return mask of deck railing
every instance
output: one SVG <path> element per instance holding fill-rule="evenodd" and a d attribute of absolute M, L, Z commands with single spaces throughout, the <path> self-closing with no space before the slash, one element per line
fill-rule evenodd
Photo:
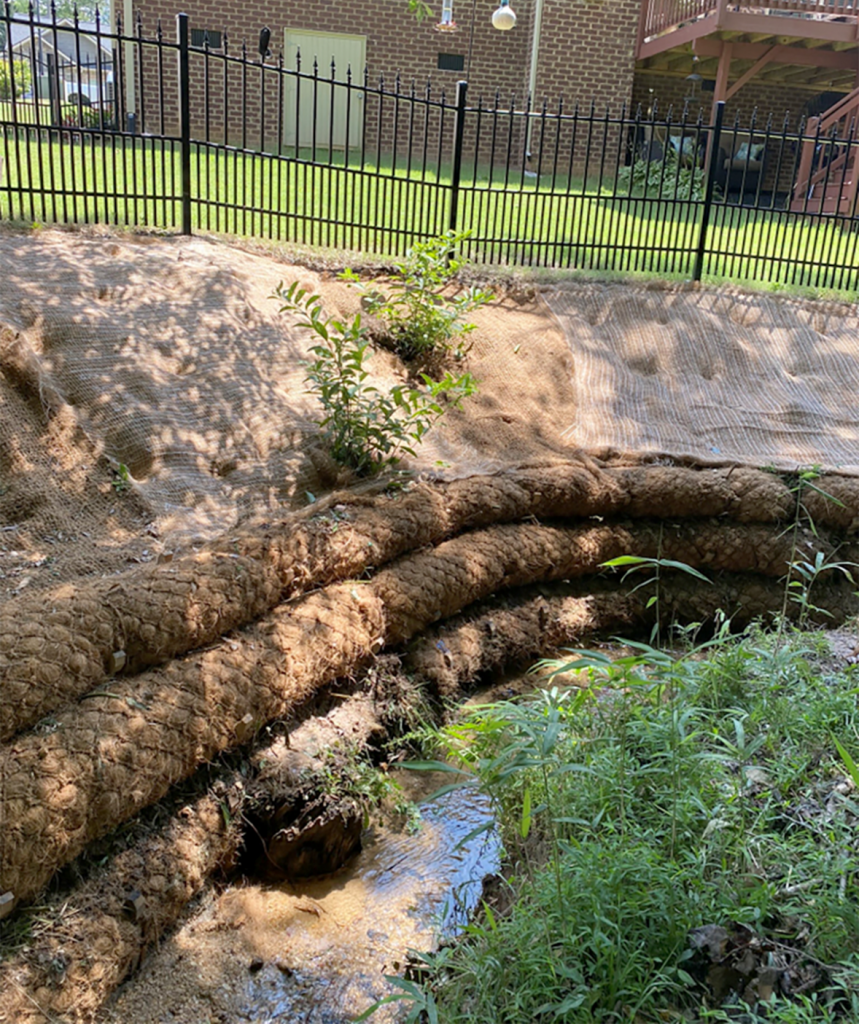
<path fill-rule="evenodd" d="M 719 0 L 643 0 L 643 9 L 641 39 L 647 39 L 684 24 L 716 12 Z"/>
<path fill-rule="evenodd" d="M 859 16 L 859 0 L 772 0 L 753 2 L 732 2 L 728 0 L 643 0 L 640 37 L 642 41 L 702 18 L 717 15 L 722 11 L 726 13 L 799 17 L 811 20 L 857 20 Z"/>
<path fill-rule="evenodd" d="M 829 110 L 824 116 L 810 118 L 806 127 L 806 137 L 801 147 L 799 168 L 794 193 L 794 209 L 801 203 L 801 209 L 806 210 L 810 201 L 823 212 L 848 211 L 852 215 L 855 211 L 859 179 L 856 166 L 856 143 L 859 124 L 859 87 Z M 827 205 L 832 207 L 831 211 L 826 209 Z"/>

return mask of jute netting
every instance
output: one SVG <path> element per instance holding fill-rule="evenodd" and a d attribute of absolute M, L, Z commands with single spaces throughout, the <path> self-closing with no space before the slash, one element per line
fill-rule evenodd
<path fill-rule="evenodd" d="M 212 872 L 234 857 L 241 833 L 228 822 L 237 820 L 249 792 L 261 787 L 274 800 L 286 797 L 295 777 L 294 767 L 328 746 L 363 742 L 378 725 L 376 717 L 358 724 L 348 709 L 351 699 L 336 707 L 329 716 L 311 719 L 289 733 L 289 743 L 281 739 L 255 749 L 249 763 L 261 769 L 258 777 L 223 769 L 213 789 L 183 804 L 177 815 L 164 808 L 158 829 L 145 834 L 70 894 L 63 894 L 43 908 L 40 929 L 26 950 L 0 965 L 0 984 L 6 997 L 0 1007 L 0 1021 L 18 1024 L 42 1024 L 61 1016 L 76 1024 L 91 1021 L 104 1000 L 137 963 L 143 952 L 176 918 Z M 452 699 L 483 673 L 502 672 L 561 645 L 587 645 L 605 631 L 624 630 L 652 622 L 654 611 L 644 591 L 629 595 L 612 591 L 610 581 L 581 580 L 516 590 L 483 600 L 422 634 L 409 648 L 407 685 L 424 684 Z M 752 574 L 721 573 L 712 586 L 680 574 L 665 574 L 661 584 L 661 601 L 681 618 L 707 619 L 717 609 L 724 609 L 741 621 L 780 608 L 784 589 L 778 580 Z M 836 579 L 819 583 L 820 606 L 839 609 L 834 621 L 857 610 L 857 598 Z M 390 713 L 386 692 L 369 700 L 379 714 Z M 132 890 L 142 913 L 129 914 L 126 899 Z M 384 672 L 396 672 L 397 658 L 385 658 Z M 56 965 L 64 965 L 58 979 Z"/>
<path fill-rule="evenodd" d="M 205 645 L 306 589 L 363 572 L 409 550 L 437 542 L 447 536 L 488 523 L 520 520 L 528 516 L 560 518 L 625 515 L 677 518 L 721 515 L 740 522 L 776 523 L 796 512 L 797 496 L 786 482 L 768 473 L 746 469 L 698 471 L 679 467 L 591 468 L 575 463 L 543 466 L 448 482 L 418 483 L 408 490 L 332 500 L 317 514 L 306 512 L 238 529 L 201 550 L 162 564 L 145 565 L 115 576 L 82 581 L 4 603 L 0 629 L 0 740 L 7 738 L 99 684 L 111 672 L 114 652 L 123 651 L 123 671 L 130 672 Z M 803 516 L 821 525 L 856 531 L 859 482 L 848 477 L 828 477 L 817 484 L 831 499 L 812 489 L 803 495 Z"/>

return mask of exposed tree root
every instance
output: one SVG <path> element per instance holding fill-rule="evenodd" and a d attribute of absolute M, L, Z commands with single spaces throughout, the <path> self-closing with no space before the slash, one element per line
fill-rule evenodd
<path fill-rule="evenodd" d="M 601 469 L 594 464 L 575 463 L 530 467 L 443 483 L 416 482 L 406 490 L 361 496 L 343 495 L 274 523 L 257 523 L 234 531 L 206 549 L 161 565 L 144 566 L 119 576 L 68 584 L 41 595 L 6 602 L 0 616 L 0 742 L 65 706 L 118 671 L 129 673 L 207 645 L 304 591 L 380 567 L 403 554 L 467 530 L 526 518 L 649 517 L 673 519 L 725 516 L 742 523 L 775 523 L 793 518 L 799 497 L 790 483 L 770 474 L 743 468 L 701 469 L 659 466 Z M 859 480 L 832 476 L 816 481 L 820 489 L 836 497 L 837 503 L 810 489 L 803 493 L 803 505 L 816 524 L 854 533 L 859 527 Z"/>
<path fill-rule="evenodd" d="M 242 742 L 239 726 L 249 715 L 258 724 L 283 716 L 333 678 L 351 675 L 370 654 L 389 644 L 398 644 L 470 604 L 504 588 L 588 575 L 606 560 L 624 553 L 671 558 L 699 568 L 784 575 L 796 539 L 762 526 L 710 521 L 667 527 L 650 523 L 589 527 L 558 527 L 527 524 L 498 526 L 462 535 L 424 552 L 404 557 L 365 583 L 336 584 L 277 609 L 271 616 L 218 647 L 91 692 L 80 704 L 57 716 L 51 731 L 25 734 L 0 749 L 0 892 L 11 891 L 19 901 L 33 898 L 58 868 L 78 855 L 88 843 L 163 796 L 172 784 L 191 775 L 197 765 Z M 831 552 L 833 545 L 822 537 L 799 534 L 800 546 Z"/>

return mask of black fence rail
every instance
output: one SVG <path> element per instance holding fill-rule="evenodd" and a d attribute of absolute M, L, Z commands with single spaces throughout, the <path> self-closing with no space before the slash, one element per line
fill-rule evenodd
<path fill-rule="evenodd" d="M 271 56 L 267 30 L 252 51 L 221 33 L 193 33 L 184 14 L 169 37 L 159 24 L 148 34 L 139 16 L 133 26 L 94 24 L 16 17 L 6 3 L 1 19 L 7 42 L 0 56 L 0 215 L 13 220 L 147 226 L 248 236 L 390 256 L 401 255 L 415 241 L 452 229 L 470 232 L 466 248 L 475 262 L 800 285 L 851 291 L 859 288 L 856 129 L 859 101 L 849 98 L 829 120 L 754 119 L 724 124 L 721 106 L 711 123 L 700 110 L 603 111 L 588 107 L 520 101 L 514 96 L 472 96 L 463 81 L 450 93 L 433 88 L 297 55 L 288 68 L 283 53 Z"/>

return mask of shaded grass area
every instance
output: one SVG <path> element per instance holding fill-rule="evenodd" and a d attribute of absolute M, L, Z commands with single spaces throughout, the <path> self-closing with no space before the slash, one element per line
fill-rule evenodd
<path fill-rule="evenodd" d="M 581 654 L 555 666 L 581 671 L 580 688 L 543 690 L 527 700 L 478 707 L 439 735 L 440 753 L 475 775 L 494 800 L 504 827 L 509 879 L 456 946 L 424 958 L 425 985 L 403 993 L 445 1024 L 636 1022 L 676 1021 L 801 1023 L 859 1021 L 859 898 L 856 845 L 859 834 L 859 723 L 856 669 L 833 661 L 824 635 L 787 631 L 775 637 L 755 628 L 736 638 L 725 628 L 708 651 L 674 657 L 642 644 L 613 662 L 600 652 Z"/>
<path fill-rule="evenodd" d="M 449 227 L 453 191 L 448 167 L 441 162 L 419 172 L 400 161 L 393 165 L 377 154 L 371 155 L 301 151 L 280 157 L 217 146 L 194 145 L 191 162 L 193 230 L 389 256 L 401 255 L 417 240 L 438 235 Z M 466 168 L 458 194 L 457 228 L 471 231 L 466 254 L 478 264 L 564 268 L 687 279 L 692 276 L 701 237 L 702 202 L 692 198 L 640 198 L 606 194 L 606 188 L 579 178 L 528 177 L 522 170 L 503 175 L 480 166 Z M 4 169 L 0 192 L 0 216 L 13 220 L 128 226 L 175 230 L 182 224 L 179 142 L 97 132 L 55 132 L 39 141 L 6 126 L 0 142 Z M 774 208 L 762 210 L 718 200 L 712 210 L 703 264 L 704 280 L 761 283 L 775 287 L 809 287 L 853 294 L 859 287 L 859 232 L 845 219 L 815 220 Z"/>

